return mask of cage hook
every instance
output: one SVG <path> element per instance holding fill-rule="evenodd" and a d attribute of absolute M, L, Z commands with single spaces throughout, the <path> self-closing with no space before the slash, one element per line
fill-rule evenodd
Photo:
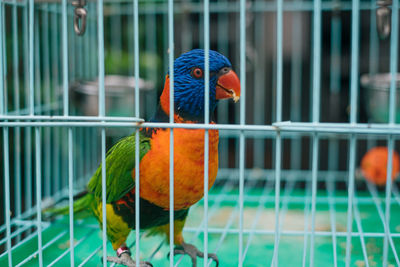
<path fill-rule="evenodd" d="M 376 19 L 377 29 L 379 36 L 382 40 L 386 39 L 390 35 L 391 29 L 391 9 L 388 7 L 392 5 L 392 0 L 378 0 L 377 3 L 378 7 L 376 10 Z"/>
<path fill-rule="evenodd" d="M 86 4 L 86 0 L 75 0 L 77 1 L 73 1 L 72 4 L 75 8 L 74 13 L 74 27 L 75 33 L 79 36 L 83 35 L 85 33 L 86 27 L 86 22 L 87 12 L 85 8 L 84 7 Z"/>

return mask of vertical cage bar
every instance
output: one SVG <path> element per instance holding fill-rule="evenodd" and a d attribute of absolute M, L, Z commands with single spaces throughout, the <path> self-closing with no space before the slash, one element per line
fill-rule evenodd
<path fill-rule="evenodd" d="M 327 186 L 327 190 L 329 206 L 330 220 L 330 225 L 332 233 L 332 237 L 333 257 L 333 263 L 334 267 L 337 267 L 338 263 L 337 262 L 337 236 L 336 219 L 335 212 L 336 214 L 334 197 L 335 187 L 334 180 L 329 178 L 328 176 Z M 333 170 L 333 167 L 328 169 Z"/>
<path fill-rule="evenodd" d="M 35 21 L 34 16 L 34 0 L 29 0 L 29 26 L 28 30 L 29 34 L 29 110 L 30 115 L 34 115 L 34 25 Z"/>
<path fill-rule="evenodd" d="M 12 11 L 12 28 L 13 36 L 12 42 L 14 43 L 13 52 L 13 63 L 14 85 L 14 109 L 16 114 L 20 114 L 20 97 L 19 62 L 19 55 L 18 20 L 18 15 L 17 11 L 16 0 L 13 1 L 14 5 Z M 14 151 L 14 165 L 15 169 L 14 173 L 15 195 L 14 193 L 15 213 L 16 217 L 20 216 L 22 208 L 21 199 L 22 199 L 21 192 L 21 127 L 15 127 L 15 132 L 14 136 L 15 140 Z M 20 234 L 17 237 L 17 242 L 20 241 Z M 1 75 L 4 72 L 0 71 Z"/>
<path fill-rule="evenodd" d="M 35 137 L 36 175 L 36 201 L 37 223 L 38 242 L 38 246 L 39 266 L 43 266 L 42 240 L 41 214 L 41 170 L 40 137 L 40 131 L 39 127 L 35 127 Z M 33 116 L 34 114 L 34 50 L 34 25 L 35 21 L 34 14 L 34 0 L 30 0 L 29 3 L 29 105 L 30 115 Z M 31 190 L 31 188 L 28 189 Z"/>
<path fill-rule="evenodd" d="M 6 245 L 8 262 L 8 266 L 13 266 L 12 260 L 11 241 L 11 232 L 10 195 L 10 181 L 9 158 L 9 135 L 8 127 L 3 127 L 3 142 L 4 164 L 4 196 L 5 212 L 4 212 L 6 227 L 6 239 L 7 237 Z M 3 48 L 5 36 L 3 33 L 4 17 L 3 8 L 4 10 L 4 3 L 0 3 L 0 22 L 2 25 L 0 35 L 0 115 L 6 114 L 5 105 L 6 99 L 4 98 L 5 94 L 5 89 L 4 82 L 5 84 L 4 75 L 4 48 Z"/>
<path fill-rule="evenodd" d="M 349 159 L 349 173 L 348 196 L 347 219 L 347 224 L 346 247 L 346 256 L 345 260 L 346 264 L 346 267 L 350 266 L 351 260 L 351 255 L 352 223 L 353 219 L 352 215 L 352 211 L 354 194 L 354 176 L 356 156 L 356 138 L 354 134 L 352 134 L 350 139 L 349 152 L 350 156 Z"/>
<path fill-rule="evenodd" d="M 63 51 L 62 50 L 63 62 L 62 68 L 63 70 L 63 112 L 64 116 L 68 116 L 69 112 L 69 103 L 68 86 L 68 34 L 67 29 L 68 31 L 67 24 L 67 0 L 62 0 L 62 43 L 63 43 L 62 47 Z"/>
<path fill-rule="evenodd" d="M 393 0 L 392 11 L 393 9 L 392 16 L 392 23 L 391 27 L 392 29 L 391 33 L 390 48 L 390 64 L 391 80 L 390 85 L 389 106 L 389 123 L 392 124 L 396 123 L 396 78 L 398 67 L 398 33 L 399 27 L 398 25 L 399 21 L 398 17 L 399 1 L 397 0 Z"/>
<path fill-rule="evenodd" d="M 205 67 L 204 70 L 205 75 L 204 79 L 205 83 L 204 98 L 204 123 L 209 125 L 209 81 L 210 77 L 209 72 L 209 61 L 210 39 L 210 19 L 209 0 L 205 0 L 204 3 L 204 58 Z M 204 255 L 208 255 L 208 194 L 209 182 L 208 178 L 209 160 L 209 131 L 205 129 L 204 136 L 204 229 Z M 207 256 L 205 256 L 204 262 L 204 267 L 208 266 Z"/>
<path fill-rule="evenodd" d="M 398 15 L 399 5 L 398 0 L 393 0 L 392 9 L 393 10 L 392 15 L 391 27 L 392 29 L 391 33 L 390 48 L 390 65 L 391 79 L 389 95 L 389 124 L 392 125 L 396 123 L 396 92 L 397 94 L 396 79 L 398 66 Z M 385 194 L 386 192 L 385 205 L 385 233 L 383 247 L 383 266 L 387 266 L 388 256 L 388 252 L 390 229 L 390 213 L 391 205 L 392 177 L 394 141 L 394 138 L 391 134 L 388 138 L 388 159 L 387 166 L 386 183 L 386 187 Z"/>
<path fill-rule="evenodd" d="M 42 204 L 41 199 L 41 164 L 41 148 L 40 129 L 39 127 L 35 127 L 35 138 L 36 164 L 36 203 L 37 221 L 38 243 L 38 252 L 39 266 L 43 266 L 43 258 L 42 237 L 42 223 L 41 208 Z"/>
<path fill-rule="evenodd" d="M 282 106 L 283 82 L 283 0 L 277 0 L 277 29 L 276 27 L 277 35 L 277 43 L 276 41 L 277 49 L 276 47 L 277 53 L 277 64 L 276 68 L 277 72 L 276 74 L 277 84 L 277 90 L 276 94 L 277 98 L 276 109 L 276 121 L 278 122 L 282 121 Z"/>
<path fill-rule="evenodd" d="M 104 66 L 104 21 L 103 0 L 99 0 L 97 4 L 98 6 L 98 71 L 99 93 L 99 116 L 104 118 L 105 114 L 105 98 L 104 77 L 105 73 Z M 106 202 L 106 135 L 105 128 L 101 128 L 101 150 L 102 172 L 102 231 L 103 252 L 102 256 L 103 260 L 103 266 L 107 266 L 107 231 Z"/>
<path fill-rule="evenodd" d="M 45 9 L 42 16 L 42 25 L 43 31 L 42 35 L 43 53 L 44 83 L 44 99 L 43 101 L 44 105 L 50 108 L 43 114 L 50 115 L 51 113 L 51 104 L 50 91 L 51 93 L 50 84 L 50 70 L 49 63 L 50 65 L 49 52 L 49 23 L 48 25 L 49 17 L 49 4 L 45 4 Z M 50 177 L 51 169 L 51 147 L 50 128 L 44 128 L 44 140 L 49 140 L 46 142 L 44 142 L 44 153 L 45 161 L 44 165 L 45 171 L 44 170 L 45 190 L 44 196 L 50 196 L 51 192 L 51 175 Z"/>
<path fill-rule="evenodd" d="M 99 96 L 99 109 L 98 113 L 100 117 L 104 117 L 106 112 L 105 111 L 105 96 L 104 79 L 105 73 L 104 64 L 104 19 L 103 0 L 99 0 L 98 3 L 98 68 Z"/>
<path fill-rule="evenodd" d="M 319 160 L 318 162 L 319 154 L 319 139 L 317 133 L 314 133 L 313 137 L 312 152 L 312 188 L 311 195 L 312 193 L 311 200 L 311 226 L 310 249 L 310 266 L 314 266 L 314 258 L 315 238 L 315 224 L 316 210 L 317 186 L 318 170 L 318 166 Z"/>
<path fill-rule="evenodd" d="M 303 246 L 302 265 L 304 267 L 306 266 L 307 253 L 308 245 L 308 235 L 307 233 L 309 228 L 310 206 L 310 201 L 311 201 L 309 197 L 307 197 L 304 204 L 304 227 Z M 310 194 L 311 188 L 310 181 L 308 178 L 306 181 L 305 189 L 306 191 L 304 195 L 307 196 Z"/>
<path fill-rule="evenodd" d="M 385 234 L 383 242 L 383 262 L 382 266 L 387 266 L 388 262 L 388 253 L 390 229 L 390 216 L 391 200 L 392 168 L 393 158 L 394 142 L 393 137 L 391 134 L 388 139 L 388 159 L 387 164 L 386 183 L 386 187 L 385 191 L 386 195 L 385 200 L 385 215 L 384 228 Z M 394 80 L 396 76 L 392 76 L 392 80 Z"/>
<path fill-rule="evenodd" d="M 320 95 L 321 73 L 321 4 L 321 0 L 314 1 L 313 26 L 313 84 L 312 107 L 312 122 L 319 122 L 320 118 Z M 314 133 L 313 138 L 312 151 L 312 186 L 311 213 L 311 226 L 310 249 L 310 267 L 314 266 L 315 233 L 315 220 L 316 208 L 317 186 L 319 158 L 319 138 L 317 133 Z"/>
<path fill-rule="evenodd" d="M 276 48 L 277 54 L 276 77 L 277 81 L 276 98 L 276 121 L 279 122 L 282 120 L 282 103 L 283 81 L 283 0 L 277 0 L 277 29 L 276 27 L 277 37 Z M 275 143 L 275 211 L 275 223 L 274 244 L 274 248 L 273 257 L 272 261 L 271 266 L 277 267 L 279 263 L 278 262 L 279 253 L 280 223 L 280 193 L 281 171 L 281 147 L 282 143 L 281 136 L 280 132 L 278 131 L 276 136 Z"/>
<path fill-rule="evenodd" d="M 313 25 L 313 33 L 314 31 L 313 40 L 313 84 L 312 107 L 312 118 L 313 122 L 319 122 L 320 118 L 320 114 L 319 110 L 320 106 L 320 92 L 321 70 L 321 12 L 321 0 L 314 1 Z"/>
<path fill-rule="evenodd" d="M 101 128 L 101 151 L 102 173 L 102 231 L 103 255 L 102 253 L 103 266 L 107 266 L 107 240 L 106 213 L 106 156 L 105 158 L 106 150 L 106 137 L 105 128 Z"/>
<path fill-rule="evenodd" d="M 170 91 L 169 102 L 169 123 L 174 124 L 174 7 L 173 0 L 168 0 L 168 45 L 169 55 L 168 59 L 169 71 L 169 85 Z M 169 178 L 170 178 L 169 189 L 170 196 L 169 203 L 170 207 L 169 214 L 169 239 L 170 267 L 174 267 L 174 134 L 174 130 L 170 127 L 170 141 Z"/>
<path fill-rule="evenodd" d="M 240 113 L 240 125 L 245 125 L 245 114 L 246 88 L 246 0 L 241 0 L 240 3 L 240 82 L 241 90 Z M 243 241 L 244 205 L 244 186 L 245 152 L 245 139 L 244 132 L 242 129 L 240 132 L 239 149 L 239 241 L 239 267 L 243 266 Z"/>
<path fill-rule="evenodd" d="M 352 26 L 351 31 L 352 35 L 351 44 L 351 82 L 350 87 L 351 92 L 350 99 L 350 123 L 357 123 L 357 93 L 358 83 L 359 63 L 358 59 L 359 55 L 359 20 L 360 12 L 359 8 L 360 4 L 359 0 L 353 0 L 352 3 Z"/>
<path fill-rule="evenodd" d="M 140 153 L 140 143 L 139 128 L 136 128 L 135 143 L 136 143 L 135 150 L 135 238 L 136 260 L 136 267 L 140 267 L 140 186 L 140 173 L 139 169 Z M 138 0 L 134 0 L 133 4 L 134 22 L 134 60 L 135 90 L 135 115 L 137 118 L 140 116 L 139 97 L 140 90 L 139 85 L 139 21 L 138 4 Z"/>
<path fill-rule="evenodd" d="M 350 123 L 354 125 L 357 121 L 357 101 L 358 79 L 358 66 L 359 44 L 359 0 L 354 0 L 352 3 L 352 27 L 351 31 L 352 35 L 351 44 L 351 67 L 350 100 Z M 356 152 L 356 137 L 353 133 L 350 138 L 349 155 L 350 153 L 349 164 L 349 172 L 348 195 L 347 222 L 346 249 L 346 254 L 345 261 L 346 267 L 350 266 L 351 260 L 351 251 L 352 227 L 353 217 L 352 213 L 354 194 L 354 187 Z"/>
<path fill-rule="evenodd" d="M 73 136 L 72 129 L 70 126 L 68 129 L 68 185 L 69 207 L 69 239 L 70 261 L 70 266 L 74 267 L 74 220 L 73 197 L 73 179 L 74 175 L 73 154 Z M 68 47 L 67 6 L 67 0 L 63 0 L 62 3 L 62 44 L 63 83 L 63 115 L 67 117 L 69 114 L 69 102 L 68 79 L 69 79 L 68 72 Z"/>
<path fill-rule="evenodd" d="M 73 200 L 74 202 L 73 195 L 73 179 L 74 175 L 73 154 L 73 137 L 72 128 L 68 128 L 68 165 L 69 185 L 68 189 L 69 199 L 69 222 L 70 240 L 69 238 L 70 245 L 69 243 L 70 249 L 70 265 L 73 267 L 74 265 L 74 215 Z"/>
<path fill-rule="evenodd" d="M 25 174 L 24 172 L 25 180 L 25 189 L 24 187 L 25 195 L 25 211 L 31 209 L 32 205 L 32 153 L 32 137 L 31 135 L 32 131 L 30 127 L 27 127 L 24 132 L 25 138 L 25 147 L 24 151 L 25 157 L 24 163 Z M 29 6 L 25 5 L 23 11 L 23 41 L 24 45 L 23 56 L 25 59 L 24 71 L 25 91 L 25 105 L 29 112 L 31 111 L 30 100 L 30 78 L 29 74 L 30 70 L 30 60 L 29 47 L 30 37 L 29 28 L 28 24 L 30 20 L 29 17 Z"/>
<path fill-rule="evenodd" d="M 8 133 L 9 135 L 8 127 L 3 127 L 3 142 L 4 164 L 4 186 L 5 208 L 6 234 L 7 241 L 6 245 L 8 256 L 8 266 L 13 266 L 12 260 L 11 241 L 11 229 L 10 216 L 11 218 L 10 209 L 10 184 L 9 161 L 9 138 Z M 2 77 L 0 80 L 1 84 L 0 86 L 2 87 L 0 91 L 3 96 L 4 90 L 3 84 L 4 82 Z M 3 78 L 3 70 L 1 70 L 0 73 Z M 3 62 L 1 56 L 0 62 Z M 2 100 L 1 104 L 5 103 Z M 0 52 L 2 54 L 3 49 Z"/>

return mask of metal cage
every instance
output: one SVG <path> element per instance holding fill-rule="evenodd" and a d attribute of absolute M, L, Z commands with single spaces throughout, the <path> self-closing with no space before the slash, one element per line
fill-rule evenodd
<path fill-rule="evenodd" d="M 73 214 L 50 222 L 41 217 L 43 210 L 59 202 L 72 206 L 75 195 L 82 191 L 100 163 L 104 165 L 106 150 L 120 138 L 145 127 L 220 129 L 219 170 L 216 185 L 191 209 L 184 232 L 185 237 L 206 252 L 216 252 L 223 266 L 400 266 L 400 183 L 389 180 L 394 160 L 391 152 L 399 149 L 400 121 L 398 61 L 399 1 L 339 0 L 214 1 L 106 0 L 88 1 L 0 0 L 0 74 L 1 180 L 0 255 L 0 266 L 107 266 L 106 255 L 114 253 L 104 233 L 93 219 L 79 219 Z M 172 115 L 169 123 L 146 123 L 155 110 L 166 74 L 176 56 L 193 48 L 203 48 L 206 52 L 206 71 L 209 48 L 218 51 L 229 58 L 240 75 L 242 94 L 240 105 L 221 101 L 216 112 L 216 124 L 210 124 L 210 113 L 204 124 L 174 124 Z M 131 234 L 128 244 L 135 249 L 134 258 L 151 261 L 156 266 L 190 266 L 190 260 L 173 254 L 173 244 L 156 237 L 147 237 L 138 230 Z M 379 186 L 365 179 L 359 167 L 361 159 L 368 149 L 377 146 L 388 146 L 387 179 L 385 185 Z M 170 204 L 173 208 L 173 163 L 170 167 Z M 200 264 L 211 266 L 215 263 L 200 260 Z M 209 179 L 205 170 L 205 185 Z M 140 191 L 136 178 L 136 193 Z M 85 27 L 84 33 L 76 34 Z"/>

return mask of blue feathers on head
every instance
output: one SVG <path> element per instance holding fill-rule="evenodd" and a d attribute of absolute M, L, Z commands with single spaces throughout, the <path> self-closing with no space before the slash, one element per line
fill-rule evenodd
<path fill-rule="evenodd" d="M 204 88 L 205 83 L 204 74 L 205 63 L 204 58 L 204 50 L 200 49 L 195 49 L 181 55 L 181 56 L 174 61 L 174 94 L 175 112 L 185 119 L 203 120 L 204 116 Z M 210 102 L 210 113 L 211 115 L 217 105 L 216 94 L 216 86 L 218 78 L 218 72 L 225 67 L 231 67 L 230 61 L 224 56 L 216 51 L 210 50 L 209 53 L 209 62 L 210 78 L 209 82 Z"/>

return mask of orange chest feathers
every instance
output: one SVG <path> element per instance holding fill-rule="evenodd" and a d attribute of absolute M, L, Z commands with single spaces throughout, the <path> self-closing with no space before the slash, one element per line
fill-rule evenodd
<path fill-rule="evenodd" d="M 204 189 L 204 130 L 200 129 L 174 129 L 174 209 L 177 210 L 188 208 L 197 202 L 203 197 Z M 169 174 L 170 158 L 169 153 L 170 129 L 159 130 L 154 133 L 151 140 L 151 148 L 142 159 L 140 163 L 140 197 L 145 199 L 165 209 L 169 209 Z M 217 175 L 218 167 L 218 140 L 219 138 L 217 130 L 209 130 L 209 190 L 213 184 Z M 135 172 L 132 172 L 133 177 Z"/>

